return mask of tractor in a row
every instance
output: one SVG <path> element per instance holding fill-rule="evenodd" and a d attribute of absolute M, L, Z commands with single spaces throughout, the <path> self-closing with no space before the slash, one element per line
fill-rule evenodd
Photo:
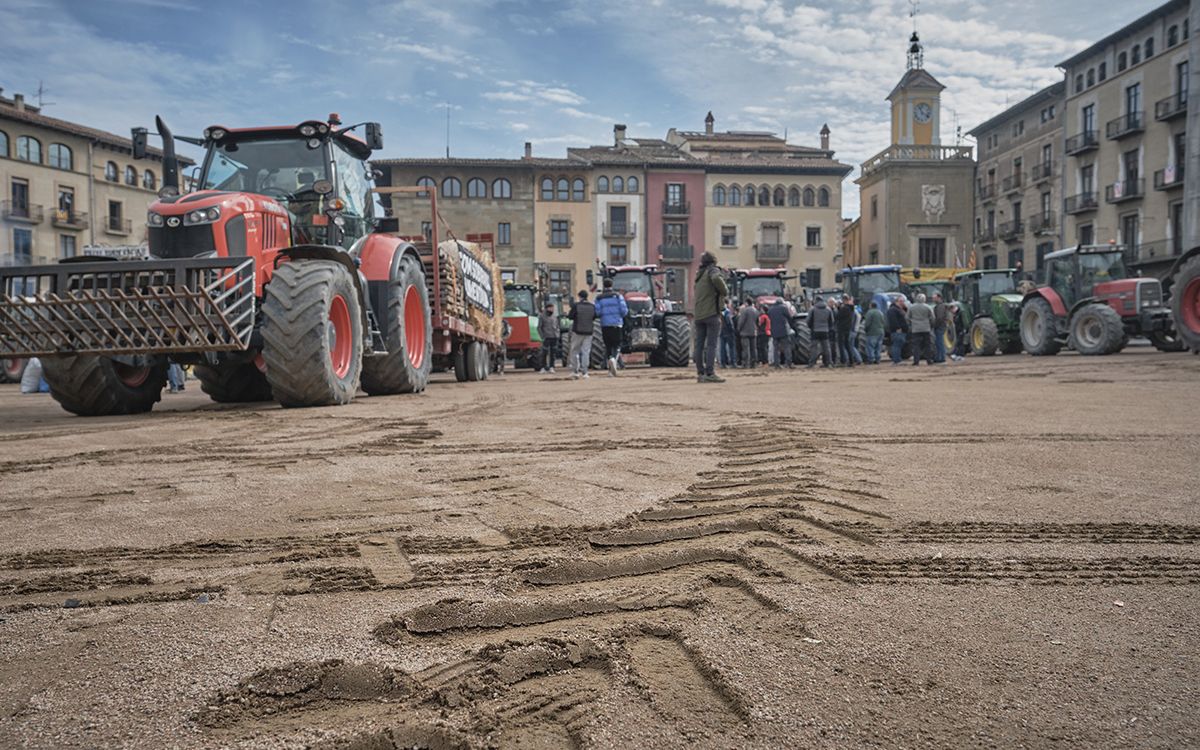
<path fill-rule="evenodd" d="M 793 331 L 794 355 L 796 361 L 804 362 L 808 360 L 811 349 L 811 333 L 807 326 L 807 313 L 798 310 L 786 291 L 785 282 L 798 277 L 785 275 L 784 269 L 750 268 L 752 269 L 734 269 L 728 272 L 727 281 L 730 291 L 730 297 L 739 304 L 749 298 L 756 307 L 771 306 L 782 300 L 787 307 Z"/>
<path fill-rule="evenodd" d="M 955 300 L 961 310 L 961 317 L 969 327 L 966 332 L 968 345 L 971 353 L 977 356 L 989 356 L 999 353 L 1009 354 L 1020 353 L 1022 349 L 1019 323 L 1021 315 L 1022 295 L 1016 290 L 1019 273 L 1016 269 L 983 269 L 956 274 Z"/>
<path fill-rule="evenodd" d="M 610 266 L 602 263 L 599 267 L 601 279 L 611 279 L 613 290 L 624 297 L 628 310 L 625 320 L 621 348 L 622 354 L 645 353 L 651 366 L 664 367 L 686 367 L 691 359 L 692 327 L 681 301 L 667 298 L 658 277 L 674 275 L 674 269 L 664 271 L 653 265 Z M 603 369 L 605 365 L 605 349 L 599 324 L 594 329 L 590 360 L 591 369 Z M 589 269 L 588 276 L 589 285 L 594 285 L 595 275 Z"/>

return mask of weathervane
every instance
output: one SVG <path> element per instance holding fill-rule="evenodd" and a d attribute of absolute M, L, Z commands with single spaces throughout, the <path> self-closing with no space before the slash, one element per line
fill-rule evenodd
<path fill-rule="evenodd" d="M 923 50 L 917 30 L 917 16 L 919 12 L 919 0 L 909 0 L 910 10 L 910 16 L 913 21 L 913 31 L 909 41 L 908 56 L 908 64 L 907 66 L 909 70 L 923 68 Z"/>

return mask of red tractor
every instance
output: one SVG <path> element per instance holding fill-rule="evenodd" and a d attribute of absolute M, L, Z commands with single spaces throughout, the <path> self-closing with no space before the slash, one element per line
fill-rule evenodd
<path fill-rule="evenodd" d="M 655 265 L 637 266 L 610 266 L 600 264 L 601 277 L 613 279 L 613 289 L 624 297 L 628 308 L 621 349 L 622 353 L 647 352 L 650 366 L 686 367 L 690 362 L 692 327 L 681 302 L 665 298 L 658 276 L 673 277 L 674 270 L 661 271 Z M 603 369 L 605 351 L 600 329 L 598 324 L 594 330 L 590 366 L 594 369 Z"/>
<path fill-rule="evenodd" d="M 383 144 L 378 123 L 342 127 L 338 116 L 288 126 L 235 129 L 213 125 L 199 138 L 179 138 L 206 149 L 193 192 L 180 195 L 174 136 L 159 117 L 156 124 L 163 141 L 163 188 L 147 215 L 150 260 L 71 258 L 54 265 L 0 268 L 0 357 L 40 356 L 51 392 L 67 411 L 86 416 L 146 412 L 160 399 L 170 363 L 192 365 L 204 391 L 221 403 L 274 399 L 286 407 L 346 404 L 361 386 L 370 395 L 423 391 L 436 356 L 453 362 L 471 381 L 485 378 L 499 338 L 499 293 L 477 248 L 459 243 L 451 269 L 437 240 L 436 221 L 432 242 L 414 243 L 375 230 L 381 221 L 366 159 Z M 496 331 L 473 324 L 467 311 L 493 307 Z M 133 130 L 133 157 L 145 157 L 147 131 Z M 452 289 L 444 281 L 448 271 L 456 275 Z M 362 139 L 351 132 L 363 125 Z"/>
<path fill-rule="evenodd" d="M 811 345 L 811 334 L 807 325 L 807 313 L 798 311 L 786 292 L 785 281 L 798 277 L 785 275 L 784 269 L 751 268 L 729 270 L 729 280 L 730 296 L 739 306 L 746 298 L 750 298 L 757 307 L 771 306 L 782 299 L 787 307 L 793 330 L 795 345 L 795 357 L 797 362 L 807 362 Z"/>
<path fill-rule="evenodd" d="M 1045 258 L 1047 284 L 1026 295 L 1021 307 L 1020 332 L 1025 351 L 1036 356 L 1057 354 L 1064 345 L 1086 355 L 1104 355 L 1120 351 L 1132 336 L 1146 336 L 1160 349 L 1172 350 L 1173 333 L 1170 310 L 1164 305 L 1161 282 L 1153 278 L 1130 278 L 1127 273 L 1122 248 L 1114 246 L 1078 246 L 1049 254 Z"/>

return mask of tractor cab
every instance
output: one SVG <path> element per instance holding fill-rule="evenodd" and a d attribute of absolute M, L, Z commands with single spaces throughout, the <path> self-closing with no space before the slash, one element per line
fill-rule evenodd
<path fill-rule="evenodd" d="M 659 276 L 672 280 L 677 272 L 673 269 L 661 270 L 655 265 L 627 266 L 611 266 L 601 263 L 599 267 L 601 278 L 612 280 L 614 292 L 624 297 L 628 311 L 625 320 L 621 349 L 622 353 L 645 352 L 652 366 L 686 366 L 690 355 L 691 327 L 686 315 L 682 302 L 668 299 Z M 595 342 L 592 349 L 593 367 L 603 367 L 603 346 Z M 601 329 L 597 326 L 594 330 L 599 337 Z M 593 279 L 589 270 L 589 283 Z"/>
<path fill-rule="evenodd" d="M 505 317 L 522 314 L 529 317 L 536 317 L 539 313 L 536 303 L 537 287 L 527 284 L 511 284 L 505 284 Z"/>
<path fill-rule="evenodd" d="M 790 297 L 784 283 L 787 278 L 782 269 L 767 269 L 753 268 L 744 270 L 738 269 L 731 271 L 732 289 L 732 296 L 740 301 L 748 297 L 752 299 L 756 304 L 773 304 L 779 299 L 786 299 Z"/>
<path fill-rule="evenodd" d="M 956 301 L 967 306 L 974 315 L 985 314 L 992 298 L 998 295 L 1008 297 L 1019 309 L 1020 303 L 1020 295 L 1017 290 L 1018 276 L 1020 272 L 1016 269 L 989 269 L 987 270 L 977 270 L 959 274 L 955 278 L 957 289 Z"/>
<path fill-rule="evenodd" d="M 518 368 L 528 367 L 539 368 L 542 364 L 538 358 L 542 342 L 537 323 L 540 312 L 537 304 L 539 295 L 538 287 L 530 284 L 510 283 L 504 285 L 504 335 L 506 354 L 511 357 Z"/>
<path fill-rule="evenodd" d="M 903 296 L 900 274 L 902 269 L 900 265 L 867 265 L 869 266 L 847 267 L 834 277 L 843 284 L 843 292 L 851 296 L 860 309 L 866 311 L 871 301 L 876 302 L 878 309 L 886 311 L 893 300 Z"/>
<path fill-rule="evenodd" d="M 624 297 L 632 315 L 659 312 L 670 312 L 677 308 L 682 312 L 682 302 L 667 300 L 662 283 L 656 277 L 665 276 L 673 280 L 675 271 L 671 269 L 664 271 L 654 265 L 636 266 L 609 266 L 601 264 L 601 278 L 610 278 L 613 282 L 613 290 Z"/>
<path fill-rule="evenodd" d="M 1073 307 L 1078 301 L 1094 296 L 1097 286 L 1129 278 L 1124 259 L 1124 253 L 1121 248 L 1112 246 L 1092 246 L 1066 249 L 1046 256 L 1047 283 L 1059 296 L 1068 308 Z M 1123 286 L 1137 286 L 1135 282 Z"/>
<path fill-rule="evenodd" d="M 917 294 L 925 294 L 928 302 L 932 303 L 934 294 L 940 294 L 943 301 L 948 303 L 957 299 L 955 282 L 947 279 L 918 279 L 903 285 L 902 290 L 906 297 L 914 301 Z"/>

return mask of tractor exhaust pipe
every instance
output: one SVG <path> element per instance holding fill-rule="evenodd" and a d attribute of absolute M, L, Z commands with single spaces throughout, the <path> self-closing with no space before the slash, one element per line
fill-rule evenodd
<path fill-rule="evenodd" d="M 173 195 L 179 195 L 178 160 L 176 154 L 173 134 L 162 118 L 156 115 L 156 124 L 157 130 L 162 139 L 163 163 L 163 190 L 173 189 Z"/>

